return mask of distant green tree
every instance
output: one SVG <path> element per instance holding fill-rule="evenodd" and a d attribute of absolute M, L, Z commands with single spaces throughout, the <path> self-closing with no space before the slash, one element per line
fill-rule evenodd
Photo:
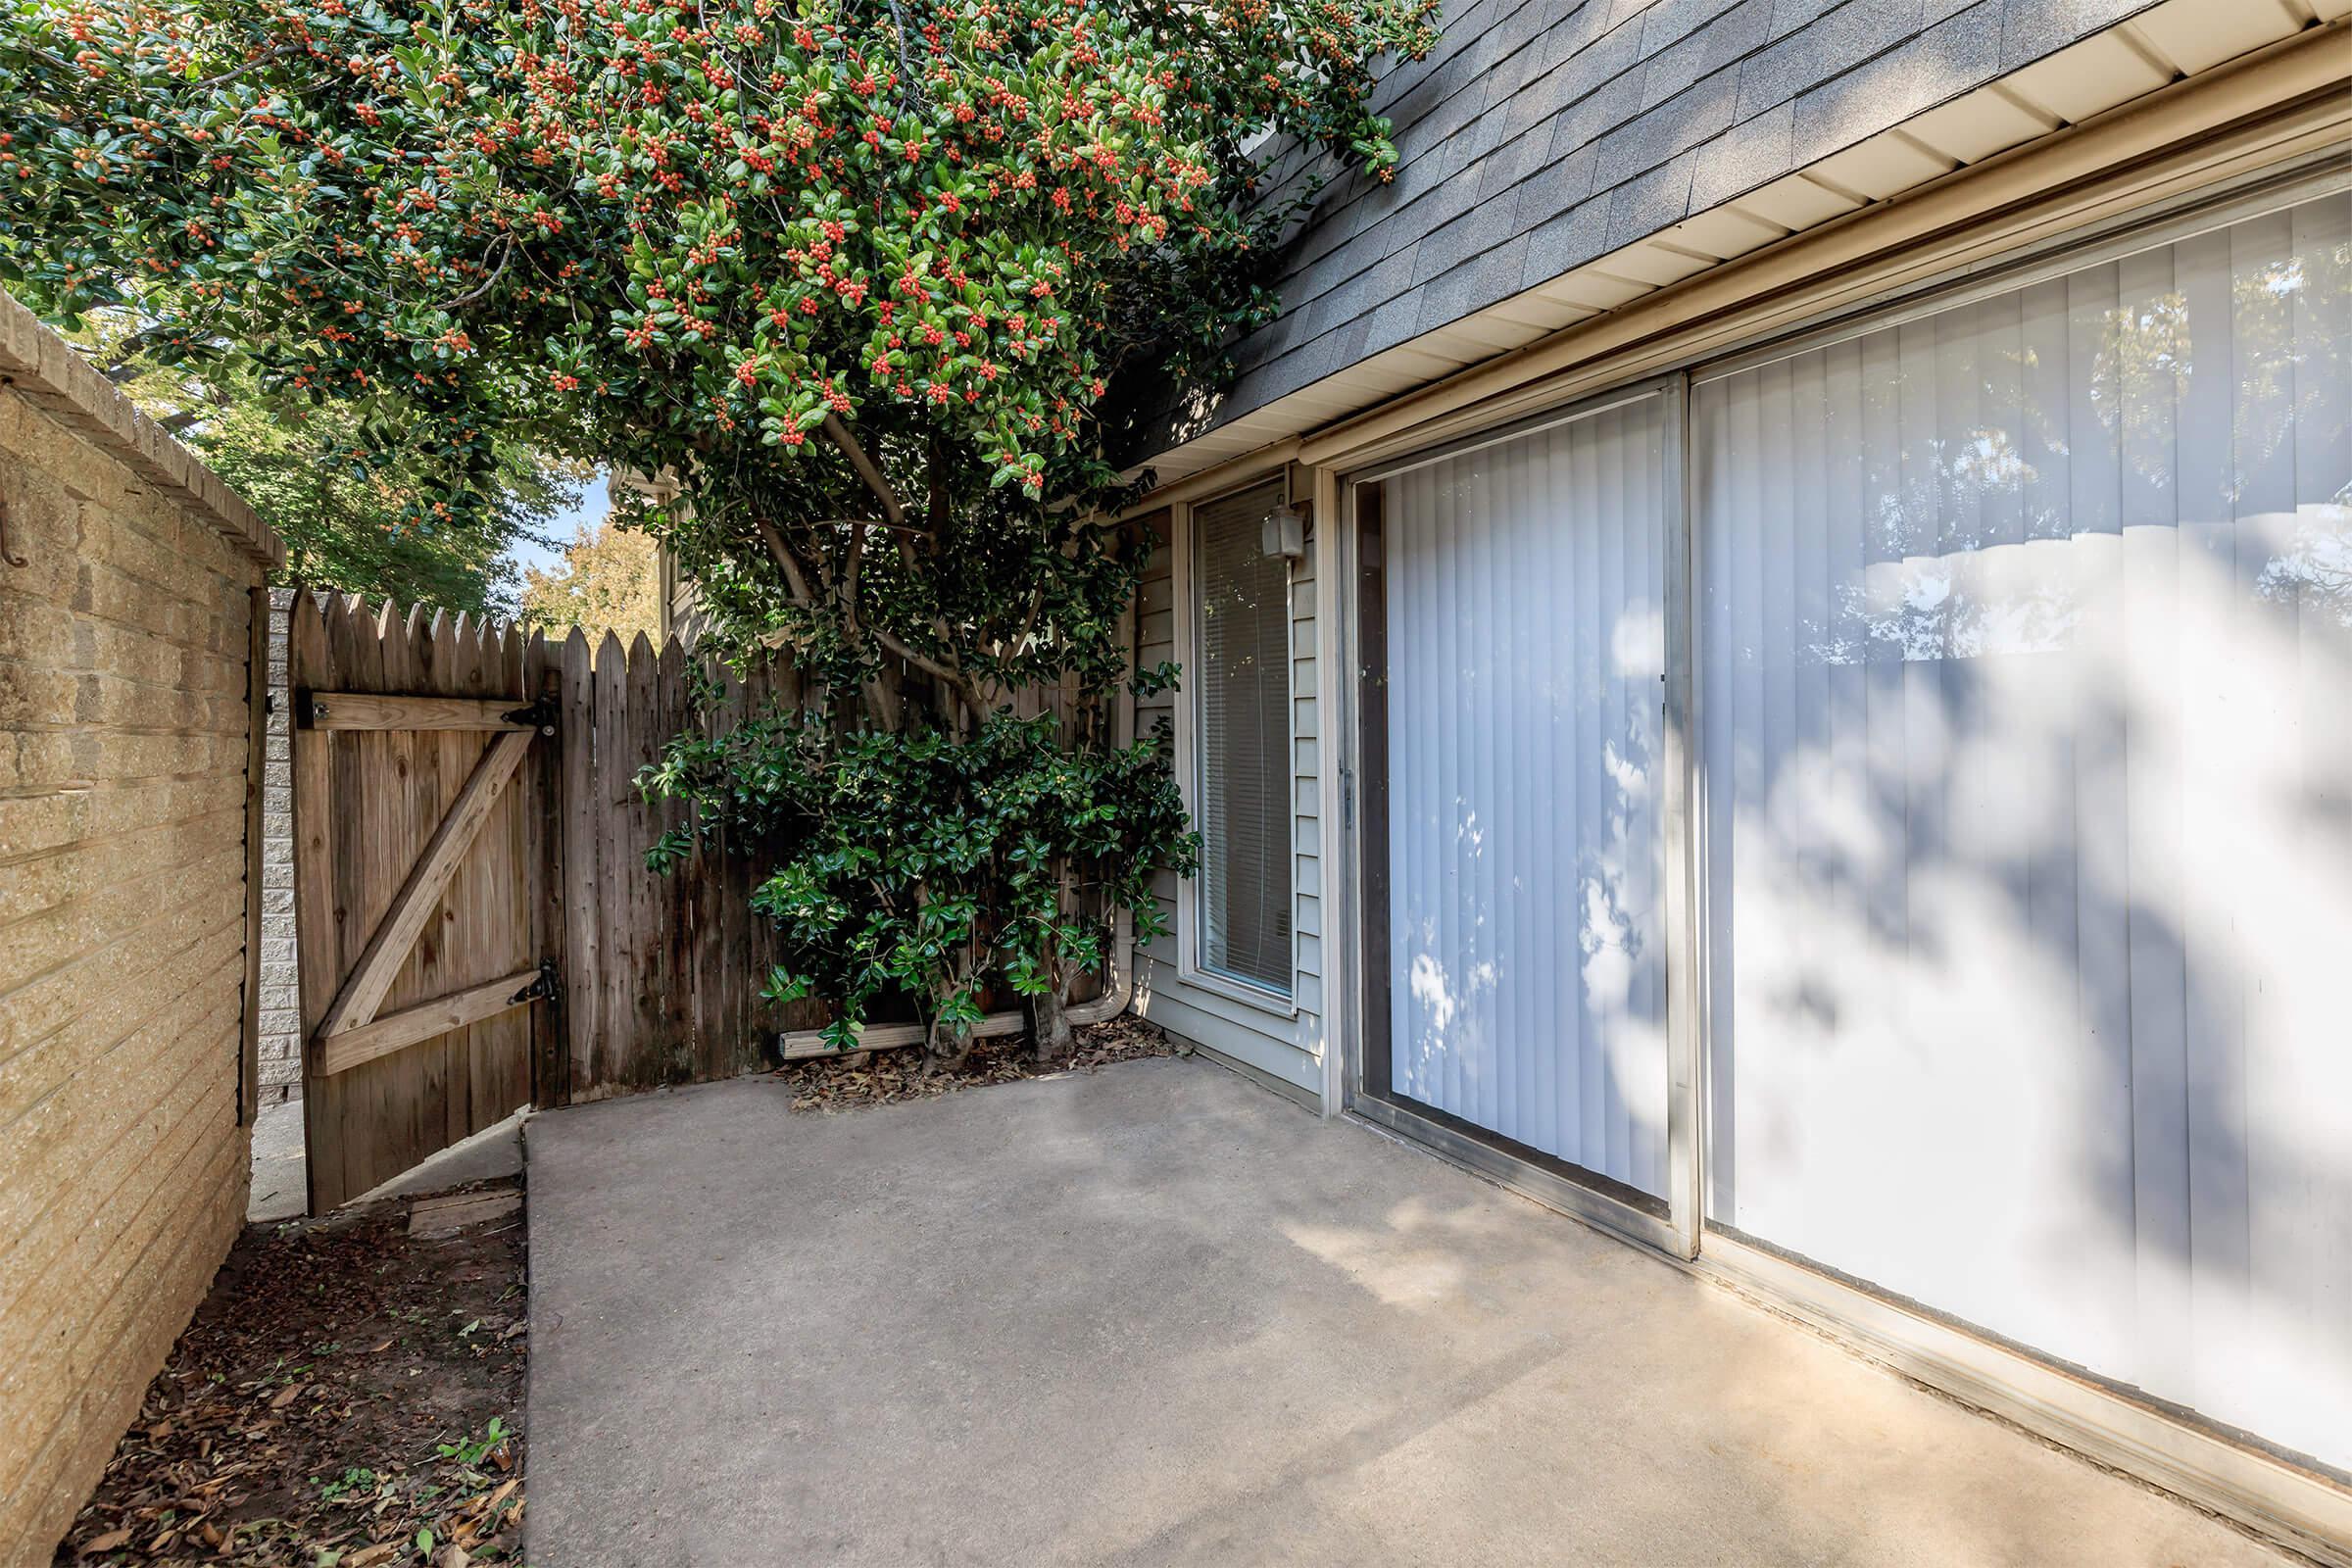
<path fill-rule="evenodd" d="M 581 481 L 575 466 L 557 464 L 513 441 L 499 445 L 491 482 L 424 524 L 417 514 L 448 494 L 441 474 L 414 461 L 358 465 L 337 456 L 374 446 L 362 410 L 348 401 L 315 401 L 271 389 L 244 356 L 190 354 L 168 366 L 149 359 L 138 318 L 125 311 L 90 314 L 74 339 L 139 407 L 199 451 L 210 467 L 279 532 L 289 550 L 283 580 L 479 615 L 512 616 L 519 608 L 520 579 L 509 554 L 518 541 L 546 542 L 549 525 L 577 502 Z"/>

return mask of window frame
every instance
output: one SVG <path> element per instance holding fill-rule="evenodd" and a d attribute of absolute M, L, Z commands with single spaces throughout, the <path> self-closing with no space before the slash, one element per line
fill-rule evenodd
<path fill-rule="evenodd" d="M 1287 988 L 1279 992 L 1248 978 L 1208 967 L 1204 961 L 1202 880 L 1198 876 L 1177 879 L 1177 976 L 1186 987 L 1207 992 L 1282 1020 L 1295 1020 L 1301 1011 L 1298 997 L 1298 901 L 1297 776 L 1297 578 L 1294 564 L 1285 563 L 1283 599 L 1285 751 L 1290 765 L 1285 776 L 1283 845 L 1289 865 L 1290 958 Z M 1195 679 L 1200 648 L 1200 542 L 1195 523 L 1195 511 L 1274 481 L 1282 485 L 1283 505 L 1298 504 L 1288 465 L 1257 472 L 1172 507 L 1170 546 L 1174 655 L 1181 671 L 1174 760 L 1181 798 L 1190 823 L 1200 828 L 1205 758 L 1200 736 L 1200 690 Z"/>
<path fill-rule="evenodd" d="M 1332 1012 L 1330 1099 L 1349 1116 L 1401 1134 L 1518 1194 L 1647 1247 L 1699 1276 L 1758 1298 L 1780 1311 L 1965 1402 L 2015 1415 L 2030 1430 L 2291 1545 L 2335 1540 L 2342 1499 L 2324 1478 L 2274 1457 L 2260 1440 L 2112 1387 L 2033 1348 L 2013 1344 L 1757 1242 L 1713 1220 L 1694 1223 L 1705 1181 L 1705 1137 L 1695 1137 L 1674 1156 L 1690 1195 L 1674 1216 L 1690 1229 L 1611 1225 L 1610 1200 L 1463 1136 L 1401 1124 L 1362 1090 L 1369 965 L 1386 941 L 1370 932 L 1363 839 L 1374 814 L 1367 765 L 1365 639 L 1357 482 L 1379 469 L 1463 439 L 1492 439 L 1514 423 L 1553 416 L 1585 400 L 1620 396 L 1648 377 L 1685 376 L 1685 502 L 1693 494 L 1688 420 L 1689 384 L 2209 229 L 2352 186 L 2343 147 L 2285 139 L 2306 122 L 2281 116 L 2242 133 L 2168 146 L 2150 164 L 2108 167 L 2081 184 L 2034 184 L 2016 208 L 1974 211 L 1965 225 L 1895 243 L 1843 264 L 1860 281 L 1834 279 L 1835 266 L 1806 273 L 1788 297 L 1757 289 L 1703 321 L 1599 349 L 1559 368 L 1540 368 L 1389 423 L 1369 410 L 1295 449 L 1327 488 L 1330 536 L 1318 564 L 1318 674 L 1326 697 L 1324 771 L 1337 843 L 1330 843 L 1325 983 Z M 1675 1041 L 1703 1136 L 1711 1032 L 1706 979 L 1715 963 L 1703 876 L 1708 855 L 1702 756 L 1688 746 L 1679 770 L 1690 792 L 1685 910 L 1669 926 L 1685 935 L 1671 981 L 1690 987 L 1689 1036 Z M 1707 693 L 1692 677 L 1706 657 L 1701 629 L 1688 620 L 1698 584 L 1694 547 L 1668 562 L 1687 632 L 1668 646 L 1687 733 L 1703 735 Z"/>

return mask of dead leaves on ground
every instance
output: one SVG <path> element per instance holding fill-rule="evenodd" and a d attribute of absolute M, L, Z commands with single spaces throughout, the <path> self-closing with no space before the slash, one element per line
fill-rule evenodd
<path fill-rule="evenodd" d="M 931 1098 L 957 1090 L 1074 1070 L 1089 1071 L 1115 1062 L 1180 1054 L 1160 1029 L 1131 1014 L 1121 1014 L 1108 1021 L 1077 1030 L 1074 1052 L 1066 1061 L 1049 1066 L 1035 1062 L 1027 1040 L 1014 1037 L 978 1041 L 964 1062 L 954 1070 L 932 1070 L 921 1048 L 908 1048 L 839 1056 L 806 1058 L 785 1063 L 775 1074 L 793 1089 L 792 1109 L 834 1111 Z"/>
<path fill-rule="evenodd" d="M 61 1565 L 234 1562 L 264 1568 L 458 1568 L 509 1561 L 518 1552 L 523 1502 L 519 1420 L 526 1348 L 520 1226 L 482 1226 L 438 1239 L 406 1236 L 407 1203 L 394 1203 L 314 1225 L 249 1228 L 222 1268 L 211 1296 L 175 1348 L 57 1556 Z"/>

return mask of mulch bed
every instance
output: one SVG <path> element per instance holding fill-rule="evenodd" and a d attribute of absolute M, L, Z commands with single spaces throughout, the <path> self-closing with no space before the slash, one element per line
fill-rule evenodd
<path fill-rule="evenodd" d="M 979 1041 L 961 1065 L 952 1070 L 931 1070 L 920 1047 L 786 1062 L 773 1074 L 791 1086 L 793 1110 L 840 1111 L 932 1097 L 963 1089 L 1071 1071 L 1091 1071 L 1113 1062 L 1187 1054 L 1155 1026 L 1130 1014 L 1121 1014 L 1105 1022 L 1076 1030 L 1076 1047 L 1067 1060 L 1049 1066 L 1034 1061 L 1028 1040 L 1018 1036 Z"/>
<path fill-rule="evenodd" d="M 523 1215 L 516 1209 L 444 1237 L 409 1236 L 410 1200 L 398 1200 L 318 1223 L 249 1227 L 222 1269 L 58 1553 L 58 1563 L 231 1563 L 305 1568 L 379 1568 L 507 1561 L 519 1555 L 523 1462 L 520 1427 L 527 1344 Z"/>

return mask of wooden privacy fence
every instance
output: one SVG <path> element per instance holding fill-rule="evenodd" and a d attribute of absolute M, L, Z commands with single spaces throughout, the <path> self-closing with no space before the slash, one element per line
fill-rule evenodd
<path fill-rule="evenodd" d="M 635 777 L 689 721 L 688 676 L 698 665 L 721 682 L 720 695 L 702 709 L 698 727 L 718 734 L 769 701 L 800 702 L 803 690 L 790 666 L 779 660 L 742 678 L 713 662 L 696 660 L 674 638 L 656 649 L 642 633 L 625 646 L 610 632 L 594 645 L 577 629 L 543 656 L 561 679 L 558 811 L 566 1042 L 560 1092 L 546 1096 L 549 1103 L 585 1101 L 659 1085 L 727 1077 L 760 1064 L 762 1041 L 775 1029 L 808 1027 L 823 1020 L 814 1003 L 779 1009 L 760 1003 L 757 995 L 780 956 L 772 929 L 748 905 L 760 870 L 741 855 L 704 855 L 667 876 L 647 870 L 644 852 L 662 832 L 689 819 L 680 802 L 646 803 L 635 790 Z"/>
<path fill-rule="evenodd" d="M 725 1077 L 759 1065 L 774 1031 L 821 1023 L 815 1004 L 769 1008 L 757 996 L 776 956 L 773 933 L 748 906 L 759 868 L 740 856 L 705 856 L 667 876 L 647 870 L 643 851 L 689 808 L 638 798 L 635 776 L 689 720 L 688 683 L 698 662 L 676 641 L 564 638 L 328 596 L 298 595 L 290 615 L 287 670 L 293 712 L 295 896 L 313 1211 L 352 1198 L 528 1102 L 558 1105 L 663 1084 Z M 801 687 L 780 661 L 742 679 L 721 667 L 699 724 L 715 733 L 769 700 L 800 701 Z"/>

